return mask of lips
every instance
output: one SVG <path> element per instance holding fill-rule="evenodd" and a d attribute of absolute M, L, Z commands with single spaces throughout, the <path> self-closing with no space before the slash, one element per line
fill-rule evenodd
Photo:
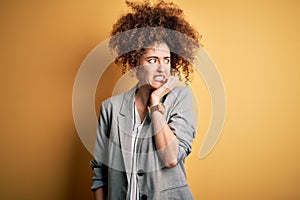
<path fill-rule="evenodd" d="M 165 76 L 163 75 L 156 75 L 155 77 L 154 75 L 154 79 L 153 77 L 154 81 L 160 82 L 164 82 L 165 78 Z"/>

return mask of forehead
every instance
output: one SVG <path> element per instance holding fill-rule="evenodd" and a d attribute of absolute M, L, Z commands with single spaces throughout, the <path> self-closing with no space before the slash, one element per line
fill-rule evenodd
<path fill-rule="evenodd" d="M 159 43 L 161 44 L 155 44 L 147 48 L 146 49 L 144 56 L 145 55 L 153 54 L 164 55 L 169 56 L 170 54 L 170 50 L 168 46 L 164 43 Z"/>

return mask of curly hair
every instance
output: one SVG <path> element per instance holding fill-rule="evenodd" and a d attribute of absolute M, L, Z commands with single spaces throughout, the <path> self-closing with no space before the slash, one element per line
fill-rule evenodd
<path fill-rule="evenodd" d="M 171 73 L 178 76 L 179 78 L 183 75 L 186 81 L 186 83 L 191 82 L 193 70 L 192 65 L 195 55 L 195 51 L 200 45 L 199 41 L 201 37 L 197 31 L 184 19 L 183 11 L 175 4 L 171 2 L 167 2 L 162 0 L 153 5 L 150 4 L 149 0 L 144 0 L 141 2 L 130 2 L 126 0 L 126 4 L 132 10 L 121 16 L 113 26 L 109 43 L 110 48 L 117 53 L 116 64 L 121 64 L 123 74 L 136 66 L 141 55 L 145 54 L 145 49 L 157 43 L 166 43 L 171 52 Z"/>

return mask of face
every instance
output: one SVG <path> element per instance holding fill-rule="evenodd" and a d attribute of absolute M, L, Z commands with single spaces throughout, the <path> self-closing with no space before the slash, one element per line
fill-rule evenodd
<path fill-rule="evenodd" d="M 171 56 L 169 47 L 164 43 L 159 43 L 161 44 L 156 44 L 146 49 L 146 52 L 140 57 L 139 62 L 139 66 L 136 67 L 136 70 L 137 76 L 139 80 L 139 86 L 147 85 L 154 89 L 158 88 L 163 84 L 165 83 L 166 79 L 170 74 L 170 62 Z"/>

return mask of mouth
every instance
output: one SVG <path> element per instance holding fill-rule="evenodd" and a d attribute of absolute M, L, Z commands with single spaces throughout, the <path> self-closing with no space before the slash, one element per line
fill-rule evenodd
<path fill-rule="evenodd" d="M 164 82 L 165 80 L 165 76 L 163 75 L 155 75 L 153 78 L 154 81 L 159 82 Z"/>

